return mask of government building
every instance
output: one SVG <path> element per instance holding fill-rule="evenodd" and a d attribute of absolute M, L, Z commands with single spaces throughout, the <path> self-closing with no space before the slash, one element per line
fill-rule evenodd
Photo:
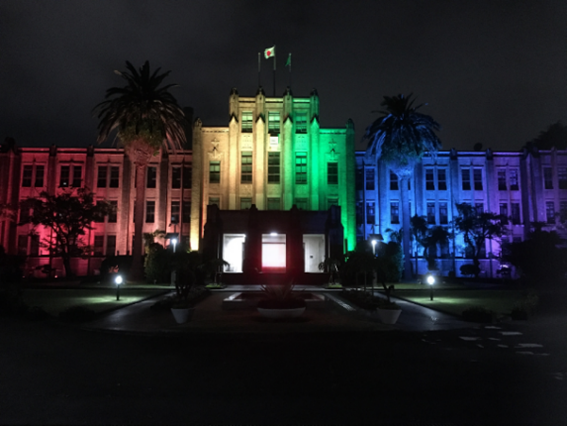
<path fill-rule="evenodd" d="M 400 231 L 402 210 L 398 178 L 386 165 L 365 160 L 364 152 L 355 152 L 354 124 L 348 119 L 342 128 L 321 128 L 319 122 L 319 97 L 315 90 L 307 97 L 294 97 L 289 88 L 281 98 L 266 97 L 261 87 L 254 96 L 240 96 L 236 88 L 231 91 L 228 103 L 229 120 L 226 127 L 208 127 L 198 119 L 193 122 L 190 149 L 174 152 L 163 151 L 152 159 L 145 177 L 146 198 L 143 232 L 165 231 L 167 237 L 156 241 L 168 246 L 176 237 L 179 248 L 198 250 L 209 258 L 225 259 L 228 263 L 226 274 L 267 273 L 321 274 L 318 265 L 327 258 L 338 258 L 355 248 L 357 241 L 382 238 L 386 242 Z M 450 150 L 427 156 L 415 169 L 409 187 L 411 215 L 424 216 L 430 226 L 442 226 L 456 236 L 437 249 L 439 269 L 445 275 L 470 262 L 462 236 L 452 233 L 457 203 L 470 203 L 478 210 L 504 215 L 507 232 L 503 240 L 487 240 L 481 255 L 482 276 L 497 276 L 502 267 L 498 258 L 504 241 L 516 242 L 526 238 L 533 224 L 539 222 L 563 235 L 565 230 L 558 218 L 567 216 L 567 151 L 524 150 L 519 152 L 465 151 Z M 43 191 L 55 194 L 81 187 L 91 188 L 98 200 L 108 200 L 117 210 L 85 233 L 82 244 L 91 247 L 84 257 L 72 259 L 72 268 L 77 275 L 97 275 L 106 256 L 131 255 L 134 229 L 135 169 L 122 148 L 101 148 L 21 147 L 8 137 L 0 150 L 0 204 L 15 206 Z M 49 265 L 62 275 L 62 259 L 51 257 L 42 242 L 52 237 L 48 229 L 17 225 L 30 211 L 23 206 L 14 217 L 3 215 L 0 219 L 0 244 L 8 254 L 25 256 L 25 276 L 43 277 L 42 266 Z M 419 247 L 412 248 L 414 272 L 423 273 L 428 269 Z"/>

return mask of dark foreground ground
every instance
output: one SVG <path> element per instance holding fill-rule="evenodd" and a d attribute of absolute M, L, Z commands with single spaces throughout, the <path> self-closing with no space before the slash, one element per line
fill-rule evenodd
<path fill-rule="evenodd" d="M 567 324 L 550 317 L 536 323 L 499 325 L 461 330 L 413 333 L 400 331 L 241 335 L 187 334 L 148 336 L 90 331 L 50 322 L 35 322 L 0 317 L 0 424 L 391 424 L 424 425 L 508 424 L 567 425 Z"/>

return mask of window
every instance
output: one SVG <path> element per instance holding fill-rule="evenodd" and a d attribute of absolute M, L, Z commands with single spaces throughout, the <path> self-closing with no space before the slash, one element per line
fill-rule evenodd
<path fill-rule="evenodd" d="M 426 190 L 435 190 L 434 177 L 434 171 L 432 168 L 428 168 L 425 170 Z"/>
<path fill-rule="evenodd" d="M 437 170 L 438 184 L 438 189 L 441 190 L 447 190 L 447 188 L 446 169 L 439 169 Z"/>
<path fill-rule="evenodd" d="M 560 201 L 560 220 L 563 222 L 567 221 L 567 201 Z"/>
<path fill-rule="evenodd" d="M 502 190 L 503 191 L 507 190 L 506 177 L 506 170 L 504 169 L 498 169 L 497 173 L 498 185 L 498 190 Z"/>
<path fill-rule="evenodd" d="M 241 183 L 252 183 L 252 151 L 242 151 L 241 154 Z"/>
<path fill-rule="evenodd" d="M 107 184 L 107 167 L 105 166 L 100 166 L 98 167 L 97 178 L 97 188 L 106 188 Z"/>
<path fill-rule="evenodd" d="M 243 133 L 251 133 L 253 128 L 253 113 L 251 112 L 242 112 L 242 116 L 241 129 Z"/>
<path fill-rule="evenodd" d="M 209 183 L 213 184 L 216 183 L 220 183 L 220 161 L 210 161 L 209 172 Z"/>
<path fill-rule="evenodd" d="M 268 183 L 276 184 L 280 183 L 280 152 L 268 152 Z"/>
<path fill-rule="evenodd" d="M 366 182 L 365 186 L 366 190 L 374 190 L 375 188 L 375 172 L 374 168 L 366 168 Z"/>
<path fill-rule="evenodd" d="M 39 240 L 39 235 L 35 234 L 30 236 L 30 251 L 29 255 L 32 256 L 39 256 L 39 245 L 40 247 Z"/>
<path fill-rule="evenodd" d="M 501 217 L 501 220 L 502 224 L 507 225 L 508 223 L 508 204 L 504 202 L 501 202 L 500 205 L 499 209 L 499 213 Z"/>
<path fill-rule="evenodd" d="M 73 176 L 72 187 L 79 187 L 81 186 L 82 176 L 82 167 L 80 166 L 74 166 L 73 169 Z"/>
<path fill-rule="evenodd" d="M 191 189 L 192 185 L 192 168 L 190 167 L 183 167 L 183 182 L 182 184 L 184 189 Z"/>
<path fill-rule="evenodd" d="M 441 202 L 439 205 L 439 221 L 441 225 L 445 225 L 448 224 L 448 204 L 445 202 Z"/>
<path fill-rule="evenodd" d="M 374 225 L 375 223 L 375 202 L 367 202 L 366 205 L 366 223 Z"/>
<path fill-rule="evenodd" d="M 103 223 L 104 221 L 104 217 L 96 217 L 94 221 L 96 223 Z M 99 205 L 100 201 L 97 201 L 97 206 Z"/>
<path fill-rule="evenodd" d="M 466 168 L 461 170 L 462 190 L 471 190 L 470 171 L 470 169 Z"/>
<path fill-rule="evenodd" d="M 552 169 L 553 168 L 548 167 L 543 168 L 544 180 L 544 189 L 553 189 Z"/>
<path fill-rule="evenodd" d="M 181 187 L 181 174 L 182 170 L 181 167 L 172 167 L 172 189 L 180 189 Z"/>
<path fill-rule="evenodd" d="M 518 170 L 516 169 L 510 169 L 509 172 L 509 178 L 510 190 L 519 190 L 518 175 Z"/>
<path fill-rule="evenodd" d="M 398 224 L 400 223 L 399 214 L 399 202 L 391 202 L 390 205 L 390 222 L 393 224 Z"/>
<path fill-rule="evenodd" d="M 363 168 L 358 168 L 357 166 L 355 178 L 355 182 L 356 190 L 362 190 L 363 188 L 364 183 L 363 182 L 364 179 Z"/>
<path fill-rule="evenodd" d="M 280 113 L 278 112 L 269 112 L 268 115 L 268 132 L 271 134 L 276 134 L 280 132 Z"/>
<path fill-rule="evenodd" d="M 17 247 L 18 255 L 27 255 L 27 250 L 28 236 L 26 235 L 18 235 L 18 243 Z"/>
<path fill-rule="evenodd" d="M 191 202 L 189 201 L 183 201 L 182 208 L 182 223 L 190 223 L 191 215 Z"/>
<path fill-rule="evenodd" d="M 295 200 L 295 204 L 298 209 L 303 210 L 307 210 L 308 208 L 308 200 L 305 198 L 296 198 Z"/>
<path fill-rule="evenodd" d="M 42 165 L 37 165 L 36 168 L 35 182 L 34 186 L 37 187 L 43 187 L 44 185 L 44 166 Z"/>
<path fill-rule="evenodd" d="M 330 162 L 328 163 L 327 164 L 327 183 L 330 185 L 338 184 L 338 163 L 336 162 Z"/>
<path fill-rule="evenodd" d="M 152 201 L 148 200 L 146 202 L 146 217 L 145 222 L 148 223 L 154 223 L 155 221 L 155 201 L 151 200 Z"/>
<path fill-rule="evenodd" d="M 331 208 L 333 206 L 338 206 L 338 199 L 336 198 L 328 198 L 327 201 L 327 209 Z"/>
<path fill-rule="evenodd" d="M 31 165 L 25 165 L 23 169 L 22 183 L 22 187 L 31 187 L 32 181 L 33 166 Z"/>
<path fill-rule="evenodd" d="M 484 213 L 484 203 L 478 202 L 479 203 L 475 203 L 475 206 L 476 214 L 479 215 L 483 213 Z"/>
<path fill-rule="evenodd" d="M 267 209 L 270 210 L 280 210 L 280 198 L 268 198 L 267 201 Z"/>
<path fill-rule="evenodd" d="M 427 223 L 430 224 L 436 224 L 435 203 L 433 202 L 428 202 L 427 205 Z"/>
<path fill-rule="evenodd" d="M 561 167 L 557 169 L 559 170 L 558 171 L 559 189 L 567 189 L 567 168 L 563 167 Z"/>
<path fill-rule="evenodd" d="M 304 152 L 296 153 L 296 161 L 295 165 L 296 179 L 296 184 L 307 184 L 307 154 Z"/>
<path fill-rule="evenodd" d="M 511 210 L 511 218 L 512 224 L 517 225 L 521 223 L 520 208 L 520 204 L 518 203 L 512 203 L 510 204 Z"/>
<path fill-rule="evenodd" d="M 114 256 L 116 251 L 116 236 L 114 235 L 108 235 L 107 237 L 106 252 L 106 256 Z"/>
<path fill-rule="evenodd" d="M 109 205 L 110 204 L 112 208 L 111 211 L 108 216 L 108 223 L 116 223 L 117 221 L 117 203 L 119 203 L 115 200 L 113 201 L 109 201 Z"/>
<path fill-rule="evenodd" d="M 399 190 L 399 186 L 398 177 L 394 172 L 390 171 L 389 173 L 390 185 L 390 190 Z"/>
<path fill-rule="evenodd" d="M 110 167 L 110 183 L 109 187 L 112 188 L 118 188 L 119 186 L 119 172 L 120 168 L 117 166 L 114 166 Z"/>
<path fill-rule="evenodd" d="M 103 251 L 104 247 L 104 236 L 102 235 L 95 235 L 94 240 L 94 256 L 102 256 L 104 255 Z"/>
<path fill-rule="evenodd" d="M 248 209 L 251 207 L 252 203 L 252 199 L 250 198 L 240 198 L 240 209 L 243 210 Z"/>
<path fill-rule="evenodd" d="M 555 213 L 554 202 L 552 201 L 547 201 L 546 204 L 546 218 L 547 224 L 555 224 Z"/>
<path fill-rule="evenodd" d="M 146 187 L 149 188 L 156 188 L 157 172 L 157 168 L 155 167 L 148 167 L 147 170 L 147 178 Z"/>
<path fill-rule="evenodd" d="M 70 166 L 61 166 L 60 171 L 60 187 L 68 187 L 69 185 L 70 171 Z"/>
<path fill-rule="evenodd" d="M 474 168 L 476 169 L 473 169 L 474 189 L 477 190 L 483 190 L 482 173 L 482 169 L 478 168 Z"/>
<path fill-rule="evenodd" d="M 307 113 L 296 113 L 296 123 L 295 121 L 296 127 L 296 133 L 306 133 L 307 131 Z"/>
<path fill-rule="evenodd" d="M 171 204 L 171 223 L 173 224 L 177 224 L 179 223 L 180 215 L 180 201 L 176 200 L 178 201 L 172 201 Z"/>

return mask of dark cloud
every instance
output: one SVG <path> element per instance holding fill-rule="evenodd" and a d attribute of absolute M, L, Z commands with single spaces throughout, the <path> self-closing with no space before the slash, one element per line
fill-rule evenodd
<path fill-rule="evenodd" d="M 153 66 L 172 71 L 170 80 L 181 85 L 173 91 L 182 105 L 192 106 L 206 125 L 227 125 L 229 89 L 236 86 L 242 95 L 254 95 L 258 85 L 257 53 L 276 43 L 277 49 L 277 95 L 281 95 L 290 78 L 283 65 L 289 51 L 293 54 L 292 90 L 296 96 L 308 95 L 312 88 L 317 88 L 321 99 L 321 122 L 324 127 L 342 127 L 348 118 L 354 118 L 358 138 L 373 118 L 383 96 L 411 92 L 428 105 L 422 109 L 442 124 L 441 138 L 446 148 L 470 149 L 477 141 L 496 149 L 517 149 L 553 122 L 567 117 L 567 25 L 567 3 L 558 1 L 413 1 L 407 0 L 339 2 L 317 1 L 129 1 L 5 0 L 0 3 L 0 131 L 3 136 L 14 136 L 20 145 L 57 145 L 82 146 L 94 143 L 97 123 L 91 115 L 92 108 L 103 99 L 106 88 L 122 83 L 112 70 L 123 69 L 126 59 L 140 66 L 147 58 Z M 271 61 L 262 60 L 261 82 L 269 95 L 272 91 Z"/>

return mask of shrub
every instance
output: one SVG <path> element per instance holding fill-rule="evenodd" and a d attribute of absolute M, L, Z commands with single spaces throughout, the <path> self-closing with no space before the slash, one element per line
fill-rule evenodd
<path fill-rule="evenodd" d="M 529 316 L 531 316 L 535 310 L 539 302 L 539 298 L 537 294 L 533 292 L 528 292 L 530 293 L 525 294 L 523 298 L 517 301 L 514 305 L 511 311 L 511 318 L 514 320 L 527 320 Z"/>
<path fill-rule="evenodd" d="M 462 316 L 463 320 L 472 322 L 487 323 L 491 323 L 495 321 L 495 313 L 484 307 L 479 306 L 475 307 L 471 307 L 466 309 L 462 312 Z"/>
<path fill-rule="evenodd" d="M 145 274 L 148 282 L 152 282 L 165 283 L 170 281 L 171 276 L 173 255 L 172 251 L 164 249 L 164 247 L 157 243 L 152 243 L 148 249 L 148 253 L 145 260 Z"/>
<path fill-rule="evenodd" d="M 190 290 L 187 300 L 189 305 L 194 306 L 204 299 L 209 295 L 210 295 L 210 291 L 206 287 L 202 286 L 193 286 Z M 178 299 L 176 295 L 171 295 L 163 298 L 154 303 L 150 308 L 150 309 L 158 311 L 163 310 L 169 310 L 174 304 L 178 302 Z"/>
<path fill-rule="evenodd" d="M 480 273 L 480 269 L 477 265 L 473 264 L 465 264 L 460 267 L 460 269 L 461 275 L 468 276 L 476 276 Z"/>
<path fill-rule="evenodd" d="M 372 311 L 378 308 L 392 309 L 393 308 L 397 309 L 399 306 L 392 302 L 388 302 L 385 298 L 374 296 L 366 292 L 353 290 L 349 291 L 346 290 L 341 293 L 342 297 L 356 305 L 360 308 L 363 309 Z"/>

